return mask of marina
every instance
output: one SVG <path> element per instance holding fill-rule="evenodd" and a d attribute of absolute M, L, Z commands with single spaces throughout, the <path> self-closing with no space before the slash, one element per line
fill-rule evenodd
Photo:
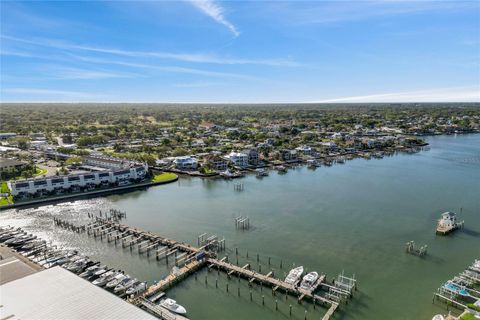
<path fill-rule="evenodd" d="M 36 236 L 28 234 L 21 229 L 8 226 L 0 229 L 0 242 L 19 251 L 22 255 L 45 268 L 60 266 L 90 281 L 95 285 L 102 286 L 116 294 L 127 297 L 129 302 L 141 307 L 163 319 L 177 319 L 177 313 L 185 314 L 186 310 L 171 299 L 163 299 L 159 306 L 153 302 L 164 295 L 164 291 L 169 289 L 182 280 L 202 267 L 208 264 L 208 270 L 215 268 L 226 272 L 230 278 L 233 274 L 246 279 L 250 285 L 254 282 L 271 287 L 273 296 L 278 290 L 298 297 L 298 304 L 304 299 L 312 300 L 314 305 L 318 303 L 329 308 L 321 320 L 330 320 L 341 301 L 334 301 L 314 293 L 322 284 L 327 277 L 322 274 L 319 278 L 317 272 L 315 279 L 307 286 L 296 286 L 303 272 L 303 267 L 298 267 L 291 270 L 285 281 L 275 278 L 272 270 L 267 275 L 251 270 L 249 264 L 240 267 L 227 261 L 228 255 L 219 260 L 215 258 L 217 253 L 225 248 L 219 245 L 217 237 L 210 237 L 205 241 L 205 234 L 199 237 L 199 243 L 203 244 L 201 248 L 197 248 L 147 232 L 112 221 L 117 215 L 103 218 L 88 214 L 94 221 L 86 225 L 76 226 L 61 219 L 54 219 L 55 225 L 72 231 L 103 240 L 102 236 L 114 234 L 111 238 L 122 242 L 123 249 L 126 242 L 131 250 L 135 244 L 140 254 L 142 248 L 155 247 L 157 261 L 161 250 L 167 260 L 169 255 L 175 254 L 175 267 L 169 275 L 160 281 L 148 287 L 144 285 L 139 290 L 134 288 L 143 283 L 120 271 L 116 272 L 99 262 L 95 262 L 80 254 L 76 250 L 64 251 L 46 245 L 44 241 L 38 242 Z M 355 288 L 357 282 L 352 278 L 346 278 L 354 283 L 346 291 L 341 281 L 332 286 L 326 285 L 329 292 L 347 292 L 348 298 L 352 297 L 352 292 Z M 177 258 L 177 251 L 183 252 L 181 258 Z M 156 249 L 160 245 L 164 246 L 165 250 Z M 176 268 L 181 262 L 184 266 Z M 124 233 L 128 236 L 121 238 Z M 128 240 L 131 235 L 133 240 Z"/>

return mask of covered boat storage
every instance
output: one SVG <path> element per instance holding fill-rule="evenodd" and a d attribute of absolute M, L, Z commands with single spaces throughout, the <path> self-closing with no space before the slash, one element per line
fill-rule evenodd
<path fill-rule="evenodd" d="M 41 271 L 4 284 L 0 286 L 0 319 L 20 320 L 65 320 L 98 319 L 129 320 L 134 319 L 157 320 L 153 316 L 95 285 L 58 266 L 53 268 Z"/>

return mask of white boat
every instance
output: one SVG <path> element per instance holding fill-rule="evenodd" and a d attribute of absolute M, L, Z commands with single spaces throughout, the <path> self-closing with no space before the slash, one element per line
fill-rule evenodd
<path fill-rule="evenodd" d="M 96 276 L 101 276 L 101 275 L 106 273 L 109 270 L 106 267 L 104 268 L 102 268 L 96 271 L 93 275 Z"/>
<path fill-rule="evenodd" d="M 256 169 L 256 173 L 257 177 L 261 177 L 268 176 L 269 174 L 267 170 L 262 168 L 258 168 L 260 169 Z"/>
<path fill-rule="evenodd" d="M 286 283 L 294 285 L 300 280 L 301 274 L 302 276 L 304 269 L 302 265 L 291 270 L 290 271 L 285 280 Z"/>
<path fill-rule="evenodd" d="M 115 287 L 121 282 L 129 276 L 127 276 L 121 273 L 119 273 L 110 281 L 106 284 L 106 288 L 113 288 Z"/>
<path fill-rule="evenodd" d="M 116 274 L 115 272 L 111 270 L 103 274 L 97 279 L 92 282 L 92 284 L 99 286 L 103 286 L 112 279 Z"/>
<path fill-rule="evenodd" d="M 161 306 L 169 310 L 178 314 L 186 314 L 186 309 L 182 306 L 176 303 L 176 301 L 172 299 L 168 298 L 163 300 L 160 303 Z"/>
<path fill-rule="evenodd" d="M 141 282 L 141 283 L 138 282 L 126 290 L 126 294 L 127 296 L 133 294 L 135 294 L 143 292 L 146 288 L 146 284 L 145 282 Z"/>
<path fill-rule="evenodd" d="M 317 272 L 311 272 L 304 276 L 300 285 L 300 288 L 307 290 L 308 290 L 312 289 L 319 276 Z"/>
<path fill-rule="evenodd" d="M 125 279 L 120 282 L 114 289 L 114 293 L 117 293 L 122 292 L 131 287 L 136 281 L 136 279 L 125 278 Z"/>
<path fill-rule="evenodd" d="M 439 314 L 435 315 L 432 319 L 433 320 L 445 320 L 444 316 Z"/>

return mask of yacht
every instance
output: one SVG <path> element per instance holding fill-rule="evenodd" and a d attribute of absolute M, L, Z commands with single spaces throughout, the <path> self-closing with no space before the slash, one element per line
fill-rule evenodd
<path fill-rule="evenodd" d="M 107 266 L 100 266 L 97 264 L 94 265 L 85 269 L 85 271 L 79 275 L 79 276 L 83 278 L 87 278 L 94 274 L 96 271 L 102 269 L 106 267 Z"/>
<path fill-rule="evenodd" d="M 267 170 L 262 168 L 258 168 L 260 169 L 256 169 L 256 173 L 257 177 L 261 177 L 268 176 L 269 174 Z"/>
<path fill-rule="evenodd" d="M 315 159 L 310 159 L 306 161 L 307 164 L 309 168 L 316 168 L 320 166 L 319 162 Z"/>
<path fill-rule="evenodd" d="M 118 274 L 114 271 L 112 270 L 103 274 L 97 279 L 92 282 L 92 284 L 102 287 L 103 286 L 115 277 Z"/>
<path fill-rule="evenodd" d="M 186 314 L 186 309 L 182 306 L 176 303 L 176 301 L 172 299 L 168 298 L 165 299 L 160 302 L 160 304 L 161 306 L 175 313 L 180 314 Z"/>
<path fill-rule="evenodd" d="M 294 285 L 300 280 L 301 274 L 302 276 L 304 269 L 302 265 L 291 270 L 290 271 L 285 280 L 286 283 Z"/>
<path fill-rule="evenodd" d="M 114 293 L 124 292 L 125 291 L 129 288 L 133 286 L 137 281 L 138 280 L 134 279 L 126 278 L 117 285 L 114 289 Z"/>
<path fill-rule="evenodd" d="M 136 283 L 126 290 L 126 295 L 136 294 L 142 292 L 146 289 L 146 283 L 144 282 L 139 282 L 137 281 Z"/>
<path fill-rule="evenodd" d="M 24 251 L 30 250 L 45 243 L 45 241 L 37 240 L 33 240 L 23 245 L 19 250 Z"/>
<path fill-rule="evenodd" d="M 311 290 L 313 287 L 319 276 L 317 272 L 311 272 L 306 275 L 303 278 L 300 285 L 300 288 L 307 290 Z"/>
<path fill-rule="evenodd" d="M 106 284 L 106 288 L 114 288 L 116 286 L 126 278 L 128 277 L 122 273 L 119 273 L 110 281 Z"/>

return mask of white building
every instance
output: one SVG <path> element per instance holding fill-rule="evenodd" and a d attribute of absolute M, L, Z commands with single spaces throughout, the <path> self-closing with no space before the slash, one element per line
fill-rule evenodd
<path fill-rule="evenodd" d="M 63 176 L 57 176 L 41 179 L 36 179 L 10 182 L 11 195 L 16 196 L 24 196 L 37 194 L 41 194 L 47 192 L 59 192 L 73 188 L 94 187 L 104 184 L 117 183 L 122 181 L 139 180 L 143 180 L 147 174 L 148 167 L 146 164 L 133 167 L 120 170 L 109 170 Z"/>
<path fill-rule="evenodd" d="M 83 163 L 90 166 L 98 167 L 110 169 L 120 169 L 124 168 L 129 167 L 132 162 L 125 160 L 114 158 L 105 157 L 97 156 L 86 156 L 81 159 L 83 159 Z"/>
<path fill-rule="evenodd" d="M 249 158 L 247 154 L 243 153 L 235 152 L 231 152 L 227 157 L 229 160 L 233 162 L 235 166 L 242 167 L 247 167 L 249 163 Z"/>
<path fill-rule="evenodd" d="M 179 157 L 175 157 L 174 161 L 173 162 L 176 168 L 181 170 L 185 170 L 196 169 L 198 166 L 198 161 L 197 159 L 190 156 L 183 156 Z"/>

